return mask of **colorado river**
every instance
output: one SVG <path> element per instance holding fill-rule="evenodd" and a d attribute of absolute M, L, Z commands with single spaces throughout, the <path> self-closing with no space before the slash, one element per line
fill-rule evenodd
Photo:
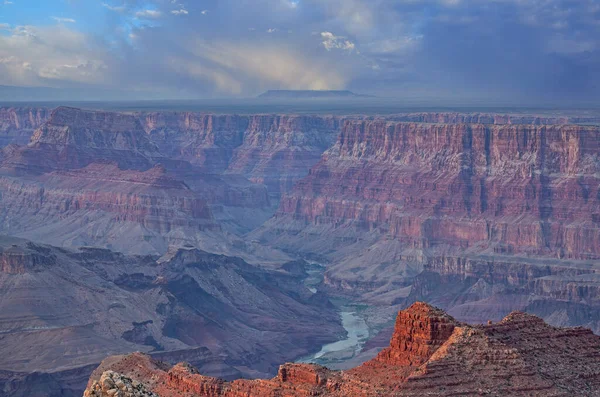
<path fill-rule="evenodd" d="M 342 324 L 347 332 L 346 338 L 329 344 L 323 345 L 320 351 L 312 355 L 299 360 L 299 362 L 308 363 L 314 363 L 327 366 L 334 369 L 336 364 L 340 364 L 355 357 L 361 350 L 369 335 L 369 329 L 365 321 L 359 313 L 359 307 L 352 305 L 341 306 L 341 316 Z"/>
<path fill-rule="evenodd" d="M 331 343 L 322 346 L 318 352 L 297 361 L 303 363 L 313 363 L 327 366 L 333 369 L 338 365 L 354 358 L 361 350 L 369 335 L 369 328 L 361 313 L 364 306 L 353 304 L 347 300 L 331 299 L 332 303 L 339 308 L 342 325 L 348 334 L 344 339 Z M 318 287 L 323 281 L 324 266 L 317 264 L 312 264 L 307 270 L 308 275 L 304 282 L 306 286 L 311 292 L 316 293 Z"/>

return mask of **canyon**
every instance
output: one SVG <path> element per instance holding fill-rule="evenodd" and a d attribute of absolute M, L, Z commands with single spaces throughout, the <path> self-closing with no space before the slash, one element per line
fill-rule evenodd
<path fill-rule="evenodd" d="M 171 368 L 142 354 L 112 357 L 105 360 L 93 374 L 84 393 L 84 397 L 104 397 L 120 391 L 125 396 L 250 397 L 287 396 L 291 397 L 320 396 L 474 396 L 479 395 L 502 396 L 595 396 L 600 386 L 600 337 L 583 328 L 565 329 L 551 327 L 537 317 L 520 312 L 513 312 L 499 323 L 480 326 L 472 326 L 460 323 L 439 309 L 423 303 L 416 303 L 398 314 L 393 335 L 388 347 L 372 360 L 349 371 L 335 372 L 319 366 L 303 364 L 285 364 L 280 367 L 277 376 L 270 380 L 238 380 L 231 382 L 204 376 L 189 364 L 181 363 Z"/>
<path fill-rule="evenodd" d="M 525 113 L 410 112 L 389 114 L 220 114 L 187 111 L 131 110 L 125 111 L 22 107 L 0 109 L 0 233 L 8 235 L 0 270 L 6 283 L 7 305 L 0 312 L 7 323 L 1 346 L 8 348 L 0 366 L 0 386 L 15 396 L 27 395 L 25 384 L 54 384 L 55 396 L 80 394 L 92 368 L 108 355 L 142 351 L 155 357 L 135 356 L 160 377 L 198 375 L 191 367 L 171 369 L 152 360 L 190 361 L 202 374 L 227 378 L 274 376 L 280 363 L 318 354 L 322 346 L 345 337 L 338 310 L 329 300 L 335 296 L 361 309 L 350 314 L 366 327 L 349 362 L 376 377 L 382 353 L 399 360 L 401 355 L 386 351 L 397 311 L 422 300 L 440 307 L 478 341 L 489 334 L 465 323 L 502 322 L 514 309 L 536 315 L 551 325 L 538 328 L 584 326 L 600 334 L 600 117 L 592 113 L 547 112 Z M 310 365 L 283 366 L 305 378 L 329 379 L 320 385 L 287 385 L 288 370 L 266 385 L 331 393 L 324 384 L 362 385 L 364 380 Z M 401 381 L 407 365 L 414 369 L 437 353 L 420 347 L 428 359 L 418 363 L 394 363 Z M 114 368 L 105 378 L 107 384 L 122 383 L 133 376 Z M 62 337 L 72 341 L 65 361 L 51 344 Z M 235 390 L 235 385 L 211 378 L 208 389 Z M 57 296 L 43 306 L 47 317 L 37 310 L 49 290 Z M 33 314 L 19 319 L 12 306 Z M 261 388 L 263 383 L 240 383 L 243 387 Z M 95 319 L 84 318 L 92 307 Z M 518 323 L 525 315 L 508 317 Z M 35 351 L 50 352 L 37 358 Z M 72 305 L 75 314 L 64 313 Z"/>
<path fill-rule="evenodd" d="M 187 360 L 211 374 L 228 378 L 270 376 L 280 363 L 307 354 L 317 345 L 334 341 L 343 330 L 337 321 L 337 313 L 324 294 L 310 292 L 301 283 L 303 264 L 298 262 L 291 266 L 296 272 L 287 271 L 288 266 L 273 271 L 249 264 L 239 258 L 210 254 L 191 247 L 173 248 L 162 256 L 130 256 L 100 248 L 63 249 L 11 237 L 0 237 L 0 354 L 0 390 L 7 395 L 27 395 L 24 391 L 47 388 L 47 395 L 60 395 L 61 388 L 73 390 L 68 395 L 80 395 L 91 370 L 108 355 L 138 351 L 149 353 L 164 360 Z M 28 389 L 13 386 L 19 382 L 27 383 Z"/>

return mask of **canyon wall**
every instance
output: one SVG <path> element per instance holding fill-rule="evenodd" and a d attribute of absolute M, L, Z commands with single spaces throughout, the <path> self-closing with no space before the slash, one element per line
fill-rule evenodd
<path fill-rule="evenodd" d="M 22 145 L 28 143 L 34 130 L 41 126 L 50 116 L 51 109 L 45 108 L 20 107 L 16 108 L 12 107 L 0 107 L 0 148 L 12 144 L 17 144 Z"/>
<path fill-rule="evenodd" d="M 335 142 L 342 118 L 331 116 L 271 115 L 218 115 L 183 112 L 157 112 L 137 114 L 150 137 L 159 147 L 162 153 L 171 157 L 184 159 L 202 167 L 206 172 L 239 174 L 258 184 L 264 184 L 273 198 L 277 200 L 282 192 L 288 192 L 295 182 L 308 174 L 308 170 L 320 159 L 321 154 Z"/>
<path fill-rule="evenodd" d="M 455 249 L 504 254 L 541 255 L 573 259 L 600 259 L 600 192 L 598 178 L 600 170 L 600 131 L 597 127 L 565 126 L 490 126 L 483 125 L 390 123 L 377 122 L 347 122 L 335 146 L 324 154 L 323 159 L 293 191 L 282 199 L 279 216 L 290 216 L 313 224 L 352 222 L 364 230 L 378 228 L 416 249 Z"/>
<path fill-rule="evenodd" d="M 284 250 L 309 254 L 328 266 L 325 276 L 325 287 L 375 303 L 409 304 L 417 299 L 426 299 L 446 309 L 462 320 L 474 321 L 497 320 L 516 308 L 537 313 L 557 325 L 585 324 L 597 331 L 600 325 L 597 316 L 584 317 L 598 309 L 600 302 L 595 297 L 600 256 L 600 130 L 597 126 L 491 124 L 435 123 L 393 122 L 382 120 L 350 120 L 345 123 L 336 143 L 282 201 L 275 217 L 251 234 L 252 238 Z M 566 297 L 578 308 L 574 316 L 560 301 Z M 424 115 L 420 120 L 435 121 L 440 115 Z M 463 121 L 464 117 L 456 119 L 443 116 L 442 121 Z M 559 288 L 552 295 L 549 291 L 550 285 Z"/>

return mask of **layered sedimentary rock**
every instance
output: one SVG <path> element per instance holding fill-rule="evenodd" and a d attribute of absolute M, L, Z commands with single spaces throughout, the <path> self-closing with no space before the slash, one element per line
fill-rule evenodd
<path fill-rule="evenodd" d="M 170 243 L 190 243 L 213 249 L 219 245 L 226 246 L 220 250 L 228 253 L 226 238 L 221 233 L 222 229 L 242 230 L 270 215 L 272 206 L 265 186 L 254 184 L 241 176 L 223 176 L 213 175 L 185 161 L 165 157 L 151 140 L 138 119 L 132 115 L 62 107 L 53 111 L 49 120 L 36 130 L 27 146 L 12 146 L 4 148 L 0 154 L 0 193 L 3 199 L 0 208 L 0 230 L 11 234 L 59 245 L 77 246 L 84 245 L 101 245 L 130 252 L 145 252 L 164 253 Z M 250 209 L 258 220 L 237 218 L 236 214 Z"/>
<path fill-rule="evenodd" d="M 0 107 L 0 148 L 12 144 L 24 144 L 28 143 L 34 130 L 41 126 L 49 118 L 51 110 L 47 108 L 34 108 L 26 107 L 14 108 Z"/>
<path fill-rule="evenodd" d="M 266 185 L 271 196 L 278 200 L 281 193 L 290 190 L 294 182 L 306 176 L 310 168 L 318 162 L 322 153 L 334 143 L 340 128 L 341 118 L 330 116 L 269 115 L 218 115 L 183 112 L 159 112 L 155 113 L 143 113 L 138 115 L 150 137 L 159 147 L 162 152 L 171 157 L 184 159 L 200 166 L 208 172 L 238 174 L 242 175 L 256 183 Z"/>
<path fill-rule="evenodd" d="M 353 222 L 366 230 L 379 228 L 415 249 L 458 248 L 462 250 L 473 248 L 482 252 L 541 255 L 575 259 L 600 259 L 600 228 L 595 219 L 600 210 L 599 186 L 597 173 L 600 169 L 600 130 L 595 127 L 567 126 L 526 126 L 442 125 L 376 122 L 348 122 L 338 142 L 311 171 L 310 176 L 300 182 L 293 192 L 282 200 L 280 213 L 315 224 Z"/>
<path fill-rule="evenodd" d="M 598 307 L 593 276 L 600 268 L 600 159 L 600 128 L 593 126 L 565 125 L 514 125 L 492 119 L 488 124 L 390 122 L 382 120 L 346 121 L 337 142 L 281 202 L 278 214 L 252 235 L 256 239 L 286 250 L 320 254 L 323 261 L 330 262 L 325 278 L 327 286 L 374 302 L 409 303 L 415 299 L 429 299 L 463 320 L 482 321 L 488 318 L 498 319 L 515 309 L 531 309 L 556 325 L 577 325 L 584 315 L 568 316 L 563 311 L 550 311 L 549 306 L 568 297 L 584 311 Z M 421 120 L 457 121 L 448 115 L 412 115 Z M 560 289 L 553 298 L 547 291 L 550 282 Z M 582 323 L 598 330 L 597 318 Z M 588 279 L 578 282 L 577 276 L 588 274 Z"/>
<path fill-rule="evenodd" d="M 110 354 L 143 351 L 165 361 L 191 361 L 209 375 L 229 377 L 273 376 L 279 363 L 305 355 L 317 345 L 335 340 L 335 335 L 342 332 L 335 309 L 321 293 L 314 294 L 303 286 L 301 277 L 282 271 L 268 271 L 235 258 L 214 255 L 191 248 L 174 249 L 161 258 L 128 256 L 104 249 L 88 248 L 73 251 L 2 236 L 0 246 L 0 385 L 6 385 L 4 395 L 17 396 L 27 390 L 55 390 L 60 386 L 82 393 L 81 373 Z M 39 372 L 37 379 L 29 374 L 35 371 Z"/>
<path fill-rule="evenodd" d="M 146 389 L 162 396 L 249 397 L 287 396 L 291 397 L 320 396 L 476 396 L 481 395 L 504 396 L 595 396 L 600 385 L 600 338 L 584 328 L 563 329 L 551 327 L 537 317 L 520 312 L 514 312 L 498 323 L 485 326 L 471 326 L 458 322 L 440 310 L 423 303 L 417 303 L 399 314 L 390 346 L 371 361 L 349 371 L 335 372 L 319 366 L 302 364 L 286 364 L 280 367 L 277 377 L 270 380 L 240 380 L 229 382 L 201 375 L 188 365 L 180 364 L 170 369 L 140 354 L 107 359 L 93 374 L 89 384 L 88 394 L 97 389 L 98 380 L 118 373 L 144 385 Z"/>

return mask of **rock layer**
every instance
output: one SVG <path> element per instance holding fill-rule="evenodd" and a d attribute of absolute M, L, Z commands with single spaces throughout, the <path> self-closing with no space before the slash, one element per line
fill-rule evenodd
<path fill-rule="evenodd" d="M 208 172 L 239 174 L 256 183 L 264 184 L 273 198 L 278 199 L 281 193 L 289 191 L 295 182 L 307 175 L 310 168 L 318 162 L 322 153 L 334 143 L 340 128 L 341 118 L 330 116 L 269 115 L 217 115 L 183 112 L 140 113 L 138 116 L 152 140 L 157 143 L 163 153 L 171 157 L 184 159 L 200 166 Z"/>
<path fill-rule="evenodd" d="M 178 396 L 232 397 L 321 396 L 465 396 L 489 395 L 494 396 L 595 396 L 600 385 L 600 338 L 588 330 L 580 328 L 562 329 L 549 326 L 537 317 L 520 312 L 514 312 L 497 324 L 473 327 L 458 322 L 438 309 L 422 303 L 418 303 L 399 314 L 390 346 L 377 357 L 361 366 L 345 372 L 335 372 L 319 366 L 302 364 L 286 364 L 280 367 L 278 376 L 270 380 L 240 381 L 227 382 L 199 375 L 197 371 L 182 363 L 169 370 L 141 355 L 110 359 L 110 364 L 101 365 L 89 382 L 92 388 L 97 378 L 106 377 L 108 368 L 132 377 L 163 397 Z"/>
<path fill-rule="evenodd" d="M 41 126 L 50 116 L 51 110 L 46 108 L 32 108 L 28 107 L 12 108 L 0 107 L 0 148 L 12 144 L 17 144 L 22 145 L 28 143 L 34 130 Z"/>

